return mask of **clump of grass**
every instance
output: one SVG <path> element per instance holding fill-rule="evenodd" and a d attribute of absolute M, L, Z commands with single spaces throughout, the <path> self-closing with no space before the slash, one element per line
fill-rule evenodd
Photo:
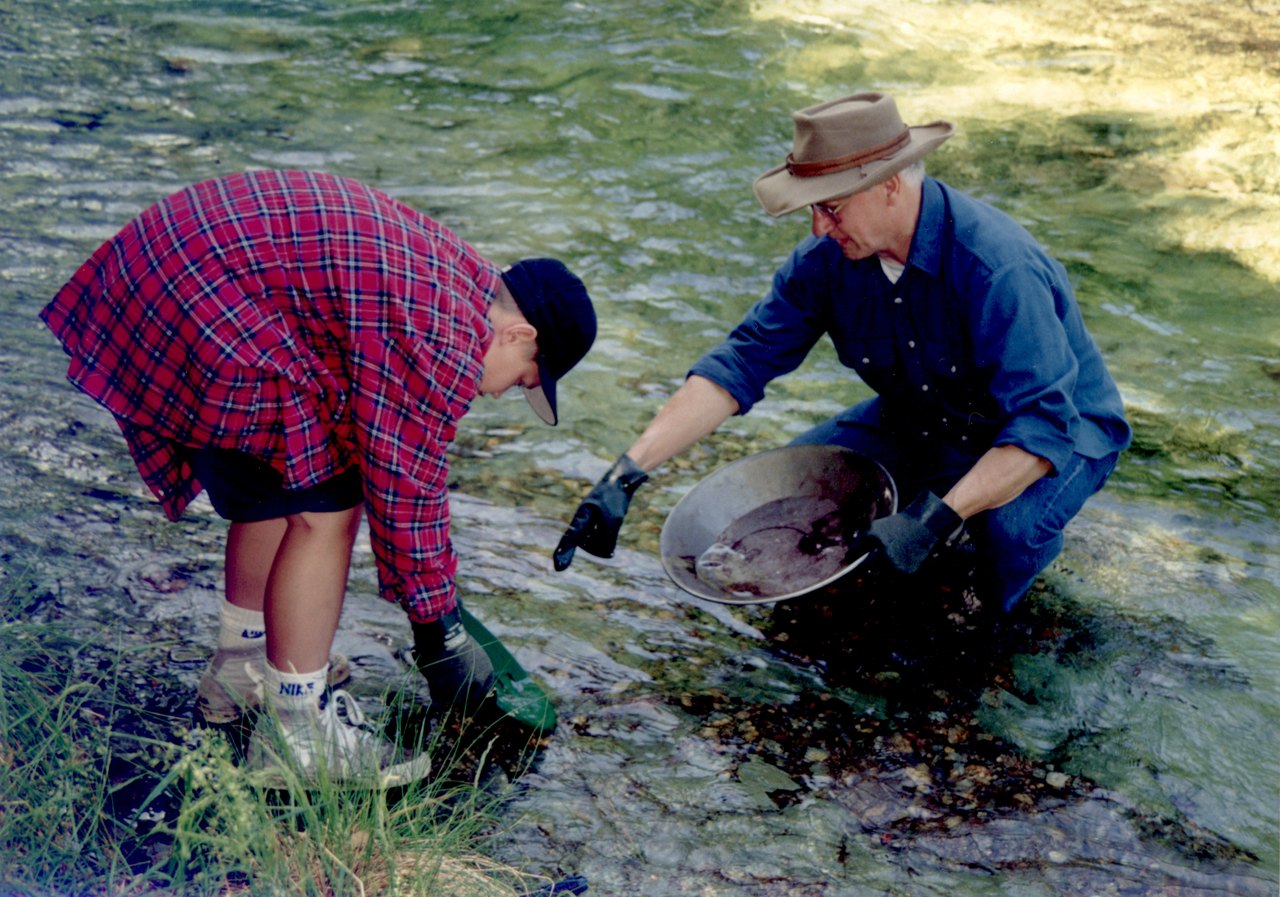
<path fill-rule="evenodd" d="M 0 880 L 8 888 L 20 887 L 59 893 L 74 892 L 85 867 L 109 868 L 116 858 L 109 855 L 113 836 L 111 820 L 98 811 L 106 802 L 108 739 L 90 723 L 85 709 L 93 684 L 74 680 L 69 661 L 75 647 L 49 627 L 10 621 L 0 623 Z"/>
<path fill-rule="evenodd" d="M 92 726 L 87 707 L 94 686 L 75 677 L 74 662 L 80 646 L 57 625 L 29 622 L 46 617 L 51 595 L 36 589 L 31 571 L 7 555 L 0 569 L 0 887 L 6 894 L 20 886 L 45 893 L 72 893 L 84 863 L 111 864 L 100 846 L 112 841 L 111 822 L 92 809 L 106 803 L 108 740 Z"/>
<path fill-rule="evenodd" d="M 452 894 L 461 897 L 508 897 L 528 890 L 520 884 L 526 877 L 479 856 L 474 846 L 490 822 L 489 800 L 481 791 L 454 786 L 445 792 L 431 783 L 396 794 L 392 800 L 380 792 L 327 785 L 283 794 L 262 788 L 254 773 L 236 764 L 226 740 L 208 737 L 180 753 L 172 773 L 182 798 L 173 818 L 162 825 L 174 845 L 165 871 L 173 885 L 211 894 L 385 895 Z"/>
<path fill-rule="evenodd" d="M 494 798 L 476 785 L 440 784 L 448 778 L 438 774 L 424 784 L 395 792 L 321 785 L 318 790 L 273 791 L 237 762 L 230 743 L 218 733 L 200 730 L 179 743 L 115 724 L 140 712 L 131 697 L 116 693 L 119 667 L 76 662 L 86 645 L 75 643 L 54 624 L 25 623 L 21 613 L 0 613 L 0 892 L 5 894 L 164 895 L 303 895 L 307 897 L 452 894 L 461 897 L 512 897 L 546 883 L 484 859 L 476 850 L 492 827 Z M 121 791 L 142 783 L 142 800 L 118 801 Z M 0 598 L 8 612 L 15 608 L 11 581 Z M 139 818 L 149 822 L 144 834 L 138 826 Z"/>

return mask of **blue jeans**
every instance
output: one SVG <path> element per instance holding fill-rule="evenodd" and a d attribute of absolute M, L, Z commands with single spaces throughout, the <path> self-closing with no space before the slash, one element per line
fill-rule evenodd
<path fill-rule="evenodd" d="M 1096 460 L 1076 453 L 1057 475 L 1042 477 L 1009 504 L 972 516 L 965 526 L 977 549 L 979 585 L 986 594 L 995 596 L 1006 612 L 1018 602 L 1036 578 L 1058 555 L 1063 545 L 1063 530 L 1089 497 L 1103 486 L 1117 462 L 1118 452 Z M 901 426 L 891 426 L 884 420 L 882 402 L 876 397 L 854 406 L 794 439 L 792 444 L 832 444 L 847 447 L 874 458 L 891 473 L 898 491 L 900 506 L 907 504 L 924 489 L 942 497 L 974 464 L 990 446 L 983 440 L 974 438 L 972 449 L 961 439 L 931 439 L 919 434 L 904 433 Z"/>

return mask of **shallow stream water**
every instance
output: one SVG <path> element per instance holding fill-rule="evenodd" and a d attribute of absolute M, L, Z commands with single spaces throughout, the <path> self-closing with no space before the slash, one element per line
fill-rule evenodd
<path fill-rule="evenodd" d="M 598 348 L 562 386 L 563 425 L 541 428 L 519 399 L 477 403 L 454 449 L 455 523 L 464 599 L 554 696 L 562 722 L 519 783 L 493 847 L 499 858 L 531 872 L 583 874 L 598 895 L 1275 894 L 1280 873 L 1280 540 L 1275 523 L 1280 475 L 1280 8 L 1272 2 L 910 2 L 883 7 L 853 2 L 415 2 L 0 0 L 0 565 L 40 586 L 28 612 L 125 655 L 137 689 L 180 713 L 216 627 L 222 526 L 205 503 L 171 526 L 144 492 L 110 418 L 64 382 L 64 357 L 35 314 L 87 254 L 147 204 L 200 178 L 249 167 L 318 167 L 367 180 L 447 223 L 494 260 L 560 255 L 587 279 L 602 315 Z M 677 498 L 719 464 L 776 445 L 866 394 L 823 346 L 756 409 L 663 470 L 637 497 L 616 558 L 552 572 L 549 554 L 577 502 L 682 379 L 686 366 L 736 322 L 807 225 L 803 219 L 768 220 L 754 202 L 749 183 L 787 152 L 793 109 L 867 87 L 892 91 L 908 121 L 955 120 L 960 134 L 930 159 L 930 172 L 1011 212 L 1069 266 L 1087 321 L 1119 381 L 1138 436 L 1107 488 L 1070 528 L 1067 547 L 1000 640 L 965 641 L 936 621 L 879 607 L 722 608 L 679 592 L 660 570 L 656 535 Z M 367 542 L 362 543 L 338 640 L 364 690 L 397 672 L 408 630 L 398 609 L 378 602 Z"/>

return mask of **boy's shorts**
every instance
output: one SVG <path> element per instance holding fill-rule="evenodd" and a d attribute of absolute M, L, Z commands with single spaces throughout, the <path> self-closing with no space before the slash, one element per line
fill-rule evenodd
<path fill-rule="evenodd" d="M 333 512 L 351 509 L 363 503 L 362 479 L 358 467 L 353 467 L 314 486 L 301 490 L 283 489 L 283 476 L 268 463 L 252 455 L 235 450 L 204 448 L 191 449 L 187 459 L 219 515 L 233 522 L 247 523 L 279 518 L 303 512 Z"/>

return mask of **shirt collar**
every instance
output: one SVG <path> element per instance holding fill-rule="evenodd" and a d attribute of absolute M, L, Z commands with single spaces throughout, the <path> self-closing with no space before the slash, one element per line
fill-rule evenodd
<path fill-rule="evenodd" d="M 921 205 L 919 217 L 907 261 L 908 265 L 916 267 L 930 275 L 936 276 L 939 270 L 942 250 L 941 245 L 945 204 L 940 184 L 934 178 L 926 176 L 921 184 Z"/>

